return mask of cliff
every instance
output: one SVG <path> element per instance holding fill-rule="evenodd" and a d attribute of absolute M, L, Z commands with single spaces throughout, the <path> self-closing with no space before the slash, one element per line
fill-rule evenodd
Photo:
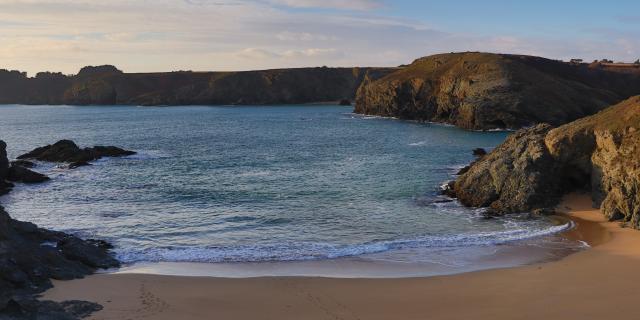
<path fill-rule="evenodd" d="M 640 75 L 624 73 L 529 56 L 469 52 L 434 55 L 415 60 L 412 64 L 376 80 L 367 78 L 357 92 L 355 113 L 397 117 L 404 119 L 450 123 L 463 128 L 483 130 L 501 128 L 517 129 L 539 123 L 559 125 L 593 114 L 608 106 L 640 93 Z"/>
<path fill-rule="evenodd" d="M 620 220 L 631 227 L 640 229 L 640 96 L 636 96 L 591 116 L 554 128 L 546 124 L 518 131 L 510 136 L 497 148 L 471 165 L 452 185 L 453 192 L 463 204 L 471 206 L 490 207 L 495 214 L 502 214 L 548 208 L 556 205 L 563 194 L 576 190 L 586 190 L 591 192 L 594 207 L 599 207 L 610 220 Z"/>
<path fill-rule="evenodd" d="M 389 73 L 392 69 L 384 68 L 329 68 L 325 67 L 236 72 L 201 72 L 125 73 L 112 66 L 83 67 L 78 74 L 69 76 L 58 73 L 39 73 L 33 78 L 28 78 L 24 72 L 0 70 L 0 104 L 43 104 L 100 105 L 201 105 L 246 104 L 256 105 L 267 104 L 290 104 L 353 100 L 357 89 L 365 77 L 376 79 Z"/>

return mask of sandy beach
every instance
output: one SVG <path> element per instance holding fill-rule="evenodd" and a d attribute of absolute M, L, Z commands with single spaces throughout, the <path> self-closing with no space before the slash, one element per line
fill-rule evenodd
<path fill-rule="evenodd" d="M 58 301 L 74 299 L 94 301 L 103 305 L 105 309 L 93 315 L 91 319 L 329 319 L 631 319 L 640 318 L 640 309 L 634 308 L 639 295 L 634 285 L 640 280 L 640 231 L 622 228 L 616 223 L 607 222 L 597 209 L 591 209 L 591 203 L 586 195 L 572 194 L 558 207 L 576 221 L 577 227 L 566 235 L 587 241 L 593 247 L 557 261 L 505 269 L 497 269 L 437 277 L 390 279 L 343 279 L 296 277 L 276 277 L 235 279 L 128 274 L 101 274 L 74 281 L 55 281 L 55 287 L 44 293 L 43 298 Z"/>

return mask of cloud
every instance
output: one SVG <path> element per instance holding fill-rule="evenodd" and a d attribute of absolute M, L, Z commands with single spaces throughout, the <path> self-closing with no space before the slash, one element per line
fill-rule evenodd
<path fill-rule="evenodd" d="M 338 40 L 338 37 L 333 35 L 313 34 L 306 32 L 295 32 L 285 31 L 277 34 L 276 37 L 278 40 L 285 41 L 334 41 Z"/>
<path fill-rule="evenodd" d="M 239 58 L 240 57 L 250 59 L 258 59 L 275 58 L 281 56 L 277 54 L 269 51 L 257 48 L 246 48 L 242 50 L 238 53 Z"/>
<path fill-rule="evenodd" d="M 371 10 L 379 8 L 382 6 L 381 1 L 371 0 L 301 0 L 271 0 L 267 2 L 274 4 L 300 8 L 326 8 L 346 10 Z"/>
<path fill-rule="evenodd" d="M 304 57 L 327 57 L 336 56 L 339 51 L 334 48 L 307 48 L 309 49 L 297 50 L 289 50 L 284 52 L 283 56 L 291 58 Z"/>

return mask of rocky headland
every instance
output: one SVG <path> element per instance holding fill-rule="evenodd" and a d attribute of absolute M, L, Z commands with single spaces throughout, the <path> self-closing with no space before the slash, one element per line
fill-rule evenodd
<path fill-rule="evenodd" d="M 18 71 L 0 70 L 0 104 L 99 105 L 222 105 L 244 104 L 249 105 L 319 103 L 324 102 L 353 101 L 356 92 L 364 78 L 377 79 L 394 70 L 394 68 L 329 68 L 325 67 L 284 69 L 236 72 L 196 72 L 186 71 L 155 73 L 125 73 L 112 65 L 83 67 L 77 75 L 66 75 L 59 73 L 42 72 L 33 77 L 28 77 L 25 73 Z"/>
<path fill-rule="evenodd" d="M 456 181 L 451 183 L 449 192 L 467 206 L 489 207 L 492 214 L 502 214 L 531 211 L 544 212 L 557 205 L 563 195 L 576 190 L 582 190 L 590 192 L 594 207 L 599 208 L 611 221 L 621 221 L 625 226 L 640 229 L 640 96 L 635 96 L 595 114 L 555 128 L 547 124 L 541 124 L 515 132 L 496 148 L 473 163 L 460 174 Z"/>
<path fill-rule="evenodd" d="M 640 74 L 627 73 L 588 65 L 578 65 L 532 56 L 467 52 L 434 55 L 418 59 L 411 64 L 379 79 L 366 78 L 356 94 L 355 113 L 395 117 L 403 119 L 449 123 L 467 129 L 479 130 L 502 129 L 518 129 L 540 123 L 559 125 L 593 114 L 613 104 L 640 93 Z"/>
<path fill-rule="evenodd" d="M 111 246 L 107 242 L 92 239 L 84 240 L 66 233 L 47 230 L 38 227 L 32 223 L 14 220 L 0 205 L 0 319 L 79 319 L 101 309 L 100 305 L 84 301 L 66 301 L 61 303 L 37 300 L 35 295 L 51 287 L 51 279 L 66 280 L 79 278 L 92 273 L 98 269 L 118 267 L 119 263 L 110 253 Z M 26 161 L 8 162 L 6 150 L 6 144 L 0 140 L 0 192 L 5 193 L 11 190 L 12 182 L 35 183 L 45 181 L 49 178 L 26 167 L 33 167 L 33 163 Z M 93 159 L 98 155 L 123 149 L 111 147 L 67 150 L 72 152 L 57 155 L 54 151 L 59 151 L 49 146 L 46 150 L 41 148 L 34 158 L 41 160 L 53 159 L 58 160 L 86 160 Z M 61 144 L 70 147 L 74 142 L 67 141 Z"/>

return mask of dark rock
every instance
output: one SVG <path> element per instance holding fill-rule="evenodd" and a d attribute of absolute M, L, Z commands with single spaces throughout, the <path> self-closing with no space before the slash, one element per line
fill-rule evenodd
<path fill-rule="evenodd" d="M 456 197 L 455 190 L 455 181 L 449 181 L 442 187 L 441 194 L 454 198 Z"/>
<path fill-rule="evenodd" d="M 32 315 L 42 310 L 41 306 L 51 307 L 53 305 L 42 305 L 38 303 L 34 305 L 33 294 L 41 292 L 51 287 L 50 279 L 68 280 L 82 277 L 91 273 L 98 268 L 107 268 L 119 266 L 119 262 L 110 255 L 108 245 L 104 242 L 95 240 L 85 241 L 73 236 L 64 233 L 41 229 L 31 223 L 13 220 L 0 206 L 0 315 L 15 314 Z"/>
<path fill-rule="evenodd" d="M 4 180 L 4 178 L 3 178 L 1 179 L 0 180 L 0 196 L 6 194 L 11 191 L 14 186 L 13 184 Z"/>
<path fill-rule="evenodd" d="M 556 210 L 553 208 L 538 208 L 531 211 L 531 213 L 535 216 L 546 216 L 556 214 Z"/>
<path fill-rule="evenodd" d="M 96 160 L 105 157 L 118 157 L 132 155 L 136 152 L 112 146 L 97 146 L 90 148 L 81 149 L 72 140 L 60 140 L 54 144 L 37 148 L 25 154 L 19 156 L 18 159 L 36 159 L 41 161 L 58 162 L 65 162 L 70 163 L 69 168 L 75 168 L 82 166 L 89 165 L 89 161 Z"/>
<path fill-rule="evenodd" d="M 122 149 L 117 147 L 111 146 L 94 146 L 96 147 L 84 149 L 93 154 L 94 159 L 98 159 L 104 157 L 116 157 L 127 156 L 136 154 L 136 152 Z"/>
<path fill-rule="evenodd" d="M 32 171 L 31 170 L 21 166 L 14 166 L 16 165 L 10 167 L 8 174 L 6 179 L 13 182 L 34 183 L 39 183 L 44 182 L 50 180 L 50 178 L 40 173 Z"/>
<path fill-rule="evenodd" d="M 26 168 L 33 168 L 37 165 L 36 164 L 30 161 L 24 160 L 16 160 L 11 162 L 11 166 L 20 166 Z"/>
<path fill-rule="evenodd" d="M 457 175 L 461 175 L 467 172 L 468 172 L 471 167 L 471 165 L 468 165 L 464 167 L 459 170 L 456 174 Z"/>
<path fill-rule="evenodd" d="M 366 78 L 356 95 L 355 113 L 395 117 L 414 120 L 450 123 L 466 129 L 482 130 L 510 128 L 517 129 L 540 123 L 549 123 L 555 126 L 567 123 L 582 117 L 594 114 L 612 104 L 640 93 L 640 73 L 631 74 L 569 64 L 553 60 L 530 56 L 468 52 L 435 55 L 417 59 L 412 64 L 376 80 Z"/>
<path fill-rule="evenodd" d="M 339 101 L 339 105 L 344 106 L 351 106 L 352 104 L 351 100 L 347 99 L 343 99 Z"/>
<path fill-rule="evenodd" d="M 99 242 L 95 240 L 89 241 L 85 241 L 75 237 L 65 237 L 57 242 L 57 248 L 62 251 L 65 257 L 71 260 L 79 261 L 88 266 L 95 269 L 103 268 L 104 269 L 120 266 L 118 262 L 110 256 L 104 254 L 110 247 L 104 242 Z"/>
<path fill-rule="evenodd" d="M 500 217 L 504 215 L 504 213 L 499 211 L 497 211 L 491 208 L 488 208 L 480 213 L 481 217 L 484 219 L 492 219 Z"/>
<path fill-rule="evenodd" d="M 106 241 L 99 239 L 86 239 L 85 242 L 91 245 L 99 248 L 105 250 L 109 250 L 114 248 L 112 244 Z"/>
<path fill-rule="evenodd" d="M 37 299 L 29 297 L 17 300 L 12 299 L 4 310 L 0 310 L 0 319 L 13 320 L 23 319 L 42 320 L 78 320 L 89 316 L 95 312 L 102 310 L 102 306 L 93 302 L 73 300 L 60 302 L 35 300 Z"/>
<path fill-rule="evenodd" d="M 43 147 L 39 147 L 25 154 L 18 156 L 18 159 L 35 159 L 43 161 L 56 162 L 74 162 L 69 160 L 85 156 L 80 148 L 71 140 L 61 140 L 52 145 L 48 145 Z"/>
<path fill-rule="evenodd" d="M 78 162 L 74 162 L 69 164 L 68 167 L 69 169 L 73 169 L 84 166 L 88 166 L 92 165 L 88 162 L 84 161 L 80 161 Z"/>
<path fill-rule="evenodd" d="M 14 185 L 6 181 L 9 171 L 9 162 L 7 157 L 6 148 L 6 143 L 0 139 L 0 195 L 3 195 L 7 193 L 12 189 L 13 186 Z"/>
<path fill-rule="evenodd" d="M 1 180 L 5 179 L 8 173 L 9 167 L 9 162 L 7 157 L 6 148 L 7 147 L 5 142 L 1 140 L 0 141 L 0 180 Z"/>
<path fill-rule="evenodd" d="M 93 272 L 98 268 L 118 267 L 119 262 L 110 255 L 111 245 L 101 240 L 83 240 L 68 234 L 38 228 L 35 224 L 12 219 L 0 205 L 0 319 L 64 319 L 75 320 L 88 316 L 102 307 L 92 302 L 74 301 L 57 302 L 37 300 L 34 295 L 52 287 L 51 279 L 68 280 L 82 277 Z M 5 179 L 27 182 L 46 179 L 46 177 L 17 164 L 10 166 L 6 155 L 6 144 L 0 140 L 0 164 L 4 170 L 0 170 L 0 192 L 7 192 L 11 186 Z"/>
<path fill-rule="evenodd" d="M 483 156 L 487 154 L 487 151 L 485 149 L 481 148 L 475 148 L 474 150 L 473 148 L 472 154 L 475 156 Z"/>

